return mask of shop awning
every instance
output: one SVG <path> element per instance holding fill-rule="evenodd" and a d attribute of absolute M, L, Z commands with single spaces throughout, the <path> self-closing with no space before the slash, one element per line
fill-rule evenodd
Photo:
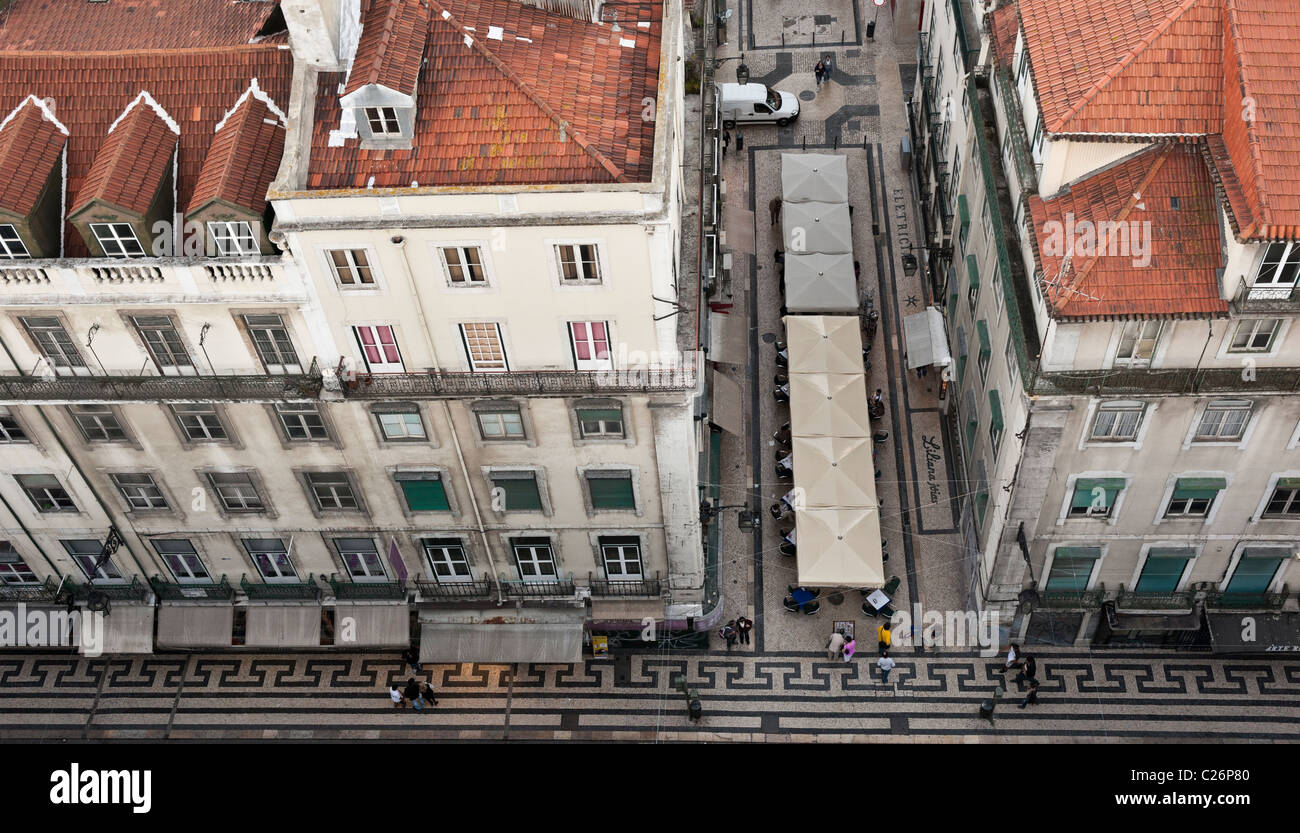
<path fill-rule="evenodd" d="M 941 312 L 932 305 L 921 312 L 904 317 L 903 322 L 908 368 L 913 369 L 925 366 L 946 366 L 952 363 L 952 356 L 947 340 L 946 330 Z"/>
<path fill-rule="evenodd" d="M 154 649 L 154 605 L 115 602 L 108 615 L 92 612 L 82 606 L 71 612 L 63 605 L 8 603 L 0 606 L 0 611 L 13 630 L 5 634 L 9 638 L 1 647 L 15 647 L 42 650 L 50 648 L 76 648 L 82 655 L 97 656 L 104 654 L 152 654 Z"/>
<path fill-rule="evenodd" d="M 827 316 L 805 315 L 793 315 L 784 318 L 789 359 L 788 368 L 790 373 L 860 374 L 864 372 L 860 319 L 856 316 L 831 315 Z"/>
<path fill-rule="evenodd" d="M 287 603 L 267 604 L 248 604 L 245 637 L 245 646 L 250 647 L 285 648 L 298 647 L 321 647 L 321 605 L 314 603 L 291 604 Z"/>
<path fill-rule="evenodd" d="M 663 599 L 637 600 L 592 599 L 591 622 L 631 622 L 640 623 L 647 618 L 659 621 L 665 619 L 665 608 Z"/>
<path fill-rule="evenodd" d="M 837 509 L 809 509 L 796 514 L 798 583 L 803 586 L 855 588 L 881 586 L 884 582 L 879 515 L 878 509 L 845 510 Z"/>
<path fill-rule="evenodd" d="M 1212 650 L 1217 653 L 1234 654 L 1286 654 L 1295 655 L 1300 652 L 1300 613 L 1263 613 L 1242 611 L 1237 613 L 1211 613 L 1206 615 L 1210 632 Z"/>
<path fill-rule="evenodd" d="M 782 166 L 781 170 L 783 199 L 789 202 L 805 202 L 810 201 L 834 203 L 848 202 L 847 158 L 840 155 L 798 153 L 800 154 L 781 154 Z"/>
<path fill-rule="evenodd" d="M 710 331 L 710 345 L 708 361 L 741 365 L 748 365 L 748 326 L 746 317 L 737 311 L 725 314 L 711 312 L 709 321 Z"/>
<path fill-rule="evenodd" d="M 577 622 L 541 624 L 478 624 L 422 623 L 420 661 L 432 663 L 474 662 L 487 663 L 576 663 L 582 661 L 583 624 Z"/>
<path fill-rule="evenodd" d="M 234 606 L 228 601 L 213 603 L 187 602 L 172 603 L 162 602 L 158 607 L 157 643 L 160 648 L 187 649 L 192 648 L 229 648 L 232 644 Z"/>
<path fill-rule="evenodd" d="M 152 654 L 154 650 L 154 637 L 155 609 L 153 605 L 139 604 L 114 604 L 109 615 L 104 618 L 104 654 Z M 87 613 L 83 609 L 83 617 Z"/>
<path fill-rule="evenodd" d="M 864 374 L 798 374 L 790 375 L 790 407 L 792 435 L 798 437 L 870 437 L 872 432 L 867 411 L 867 399 Z"/>
<path fill-rule="evenodd" d="M 411 642 L 410 606 L 404 601 L 362 603 L 335 603 L 335 623 L 336 643 L 358 648 L 371 647 L 407 647 Z"/>
<path fill-rule="evenodd" d="M 793 441 L 794 467 L 797 509 L 838 508 L 870 508 L 877 506 L 872 449 L 872 442 L 869 438 L 795 437 Z"/>
<path fill-rule="evenodd" d="M 784 275 L 786 308 L 792 313 L 857 313 L 859 309 L 858 293 L 851 254 L 792 254 L 786 256 Z"/>
<path fill-rule="evenodd" d="M 743 397 L 739 383 L 715 370 L 712 378 L 713 388 L 713 401 L 710 416 L 713 423 L 736 436 L 741 436 L 743 429 Z"/>
<path fill-rule="evenodd" d="M 783 207 L 783 241 L 787 255 L 816 253 L 829 254 L 852 254 L 852 240 L 848 205 L 843 203 L 804 202 L 800 203 L 786 203 Z"/>

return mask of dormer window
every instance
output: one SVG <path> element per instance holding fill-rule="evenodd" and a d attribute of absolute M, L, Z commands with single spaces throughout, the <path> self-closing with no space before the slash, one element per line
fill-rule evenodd
<path fill-rule="evenodd" d="M 375 136 L 400 136 L 402 132 L 395 107 L 369 107 L 363 109 L 371 132 Z"/>
<path fill-rule="evenodd" d="M 124 258 L 145 256 L 145 252 L 139 241 L 131 224 L 127 223 L 91 223 L 90 228 L 106 257 L 119 257 Z"/>
<path fill-rule="evenodd" d="M 235 222 L 221 222 L 211 221 L 206 224 L 209 234 L 219 257 L 256 256 L 260 254 L 260 249 L 250 223 L 241 221 Z"/>
<path fill-rule="evenodd" d="M 0 224 L 0 258 L 17 259 L 31 257 L 15 227 L 10 224 Z"/>

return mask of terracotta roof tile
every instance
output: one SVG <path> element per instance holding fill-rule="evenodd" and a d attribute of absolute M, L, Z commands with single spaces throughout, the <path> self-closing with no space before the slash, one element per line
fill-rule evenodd
<path fill-rule="evenodd" d="M 372 83 L 407 95 L 414 89 L 422 61 L 429 30 L 429 9 L 419 0 L 373 0 L 362 21 L 363 28 L 344 94 L 349 94 Z"/>
<path fill-rule="evenodd" d="M 992 42 L 998 65 L 1004 67 L 1010 66 L 1012 61 L 1020 24 L 1015 4 L 1007 4 L 989 13 L 990 30 L 992 35 Z"/>
<path fill-rule="evenodd" d="M 275 113 L 256 95 L 247 94 L 219 127 L 205 158 L 186 211 L 191 214 L 212 200 L 220 199 L 261 214 L 265 206 L 267 187 L 276 174 L 282 155 L 286 129 L 281 114 Z"/>
<path fill-rule="evenodd" d="M 0 171 L 5 172 L 0 184 L 0 208 L 20 216 L 25 216 L 31 213 L 52 170 L 56 168 L 66 143 L 64 128 L 50 117 L 45 110 L 30 97 L 22 102 L 0 130 Z"/>
<path fill-rule="evenodd" d="M 1187 143 L 1159 144 L 1070 185 L 1065 191 L 1045 200 L 1033 194 L 1028 201 L 1037 234 L 1035 256 L 1044 277 L 1044 296 L 1055 318 L 1209 316 L 1225 315 L 1228 308 L 1220 293 L 1216 271 L 1221 265 L 1218 205 L 1211 178 L 1197 146 Z M 1094 232 L 1090 237 L 1084 222 L 1093 224 Z"/>
<path fill-rule="evenodd" d="M 142 94 L 133 101 L 128 110 L 114 125 L 96 153 L 82 186 L 70 197 L 69 216 L 95 200 L 102 201 L 141 215 L 146 212 L 172 164 L 179 136 L 154 108 L 146 103 Z"/>
<path fill-rule="evenodd" d="M 0 14 L 0 51 L 74 51 L 78 52 L 192 48 L 249 44 L 278 7 L 276 0 L 118 0 L 102 3 L 75 0 L 9 0 Z"/>

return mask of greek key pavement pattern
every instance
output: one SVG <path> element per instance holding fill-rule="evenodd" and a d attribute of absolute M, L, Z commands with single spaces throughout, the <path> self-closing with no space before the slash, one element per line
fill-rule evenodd
<path fill-rule="evenodd" d="M 0 653 L 0 740 L 49 742 L 157 739 L 421 740 L 510 741 L 564 740 L 660 742 L 687 741 L 939 742 L 1300 741 L 1300 660 L 1239 660 L 1136 652 L 1097 654 L 1065 650 L 1038 654 L 1039 702 L 1021 710 L 1022 695 L 1010 677 L 991 726 L 977 712 L 1003 678 L 998 660 L 954 653 L 901 656 L 889 685 L 881 683 L 873 657 L 863 654 L 855 663 L 828 662 L 819 654 L 634 653 L 620 671 L 612 660 L 591 660 L 579 665 L 429 665 L 417 677 L 435 685 L 440 705 L 421 712 L 393 708 L 386 687 L 405 682 L 410 673 L 395 660 L 369 655 L 170 655 L 88 658 L 72 655 Z M 674 680 L 683 672 L 703 703 L 704 717 L 692 724 Z"/>

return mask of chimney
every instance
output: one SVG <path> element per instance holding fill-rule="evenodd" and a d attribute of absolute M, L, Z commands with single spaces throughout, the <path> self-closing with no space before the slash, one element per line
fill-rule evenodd
<path fill-rule="evenodd" d="M 340 72 L 347 70 L 355 53 L 360 33 L 360 0 L 281 0 L 280 6 L 289 31 L 290 43 L 295 59 L 304 62 L 317 71 Z"/>

